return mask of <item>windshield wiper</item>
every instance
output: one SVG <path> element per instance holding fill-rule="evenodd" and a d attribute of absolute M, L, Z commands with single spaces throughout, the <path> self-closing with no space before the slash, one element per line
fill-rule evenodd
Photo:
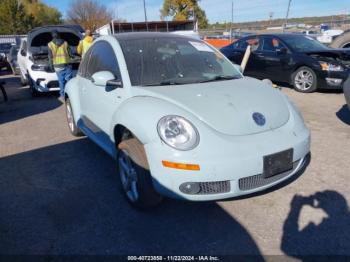
<path fill-rule="evenodd" d="M 201 83 L 210 82 L 224 80 L 230 80 L 242 78 L 239 76 L 234 76 L 222 75 L 218 75 L 212 78 L 201 81 L 199 82 Z"/>
<path fill-rule="evenodd" d="M 181 85 L 186 83 L 177 82 L 172 80 L 166 80 L 164 81 L 163 81 L 159 83 L 148 84 L 142 85 L 145 86 L 158 86 L 173 85 Z"/>

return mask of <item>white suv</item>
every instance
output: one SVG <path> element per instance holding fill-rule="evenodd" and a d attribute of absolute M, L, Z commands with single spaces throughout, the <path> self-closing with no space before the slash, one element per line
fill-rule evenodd
<path fill-rule="evenodd" d="M 66 25 L 60 26 L 47 26 L 33 29 L 28 34 L 27 38 L 22 39 L 18 56 L 18 65 L 19 63 L 21 81 L 22 85 L 29 84 L 32 95 L 36 96 L 40 93 L 54 91 L 59 91 L 59 86 L 57 76 L 55 72 L 50 68 L 48 54 L 48 43 L 52 40 L 51 33 L 54 30 L 58 31 L 61 37 L 68 42 L 69 46 L 73 49 L 73 53 L 76 53 L 76 49 L 82 37 L 82 29 L 80 26 Z M 73 71 L 77 70 L 80 62 L 80 58 L 77 54 L 73 59 Z"/>

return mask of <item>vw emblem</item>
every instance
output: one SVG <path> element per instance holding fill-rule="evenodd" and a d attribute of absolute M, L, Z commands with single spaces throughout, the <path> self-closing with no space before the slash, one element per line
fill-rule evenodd
<path fill-rule="evenodd" d="M 264 126 L 266 122 L 266 120 L 263 114 L 256 112 L 254 113 L 253 113 L 252 117 L 256 124 L 260 126 Z"/>

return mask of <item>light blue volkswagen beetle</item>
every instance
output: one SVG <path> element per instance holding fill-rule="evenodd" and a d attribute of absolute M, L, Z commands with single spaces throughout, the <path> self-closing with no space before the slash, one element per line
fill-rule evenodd
<path fill-rule="evenodd" d="M 263 190 L 282 182 L 295 174 L 305 166 L 310 152 L 310 134 L 299 112 L 283 93 L 264 82 L 243 76 L 236 67 L 217 50 L 199 40 L 167 33 L 127 33 L 114 36 L 101 37 L 93 45 L 86 54 L 80 66 L 78 75 L 66 85 L 66 110 L 69 129 L 74 136 L 85 134 L 115 159 L 122 186 L 129 201 L 137 207 L 146 208 L 158 204 L 164 196 L 195 201 L 217 200 L 230 198 Z"/>

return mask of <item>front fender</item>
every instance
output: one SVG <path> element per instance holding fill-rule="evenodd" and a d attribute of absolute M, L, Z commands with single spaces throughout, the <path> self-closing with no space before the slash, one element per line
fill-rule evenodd
<path fill-rule="evenodd" d="M 114 128 L 118 125 L 122 125 L 132 132 L 143 144 L 147 144 L 156 140 L 160 141 L 160 139 L 157 130 L 158 121 L 163 117 L 167 115 L 178 115 L 184 117 L 193 123 L 198 122 L 197 118 L 185 110 L 167 101 L 161 99 L 145 96 L 136 96 L 138 97 L 133 97 L 125 101 L 118 109 L 113 116 L 112 123 L 110 129 L 110 134 L 114 134 Z"/>
<path fill-rule="evenodd" d="M 65 96 L 66 98 L 69 97 L 71 104 L 72 109 L 75 122 L 76 126 L 81 117 L 81 109 L 79 95 L 79 87 L 77 83 L 77 77 L 76 77 L 72 79 L 66 84 L 65 91 Z"/>

